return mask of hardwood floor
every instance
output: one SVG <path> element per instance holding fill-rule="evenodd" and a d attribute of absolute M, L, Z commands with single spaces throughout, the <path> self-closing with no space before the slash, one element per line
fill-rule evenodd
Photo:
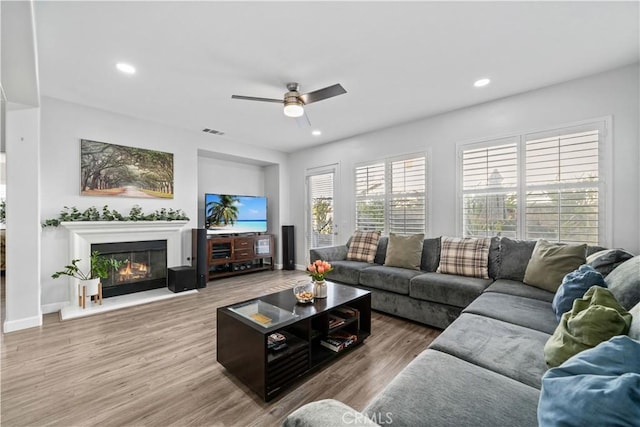
<path fill-rule="evenodd" d="M 253 274 L 211 282 L 197 294 L 63 322 L 59 321 L 58 314 L 45 315 L 43 327 L 1 335 L 1 421 L 2 426 L 212 426 L 277 426 L 292 411 L 307 402 L 325 398 L 335 398 L 359 410 L 439 334 L 439 330 L 374 312 L 372 316 L 372 334 L 363 345 L 291 387 L 272 402 L 265 403 L 216 363 L 216 308 L 283 289 L 288 281 L 305 277 L 302 272 L 278 271 Z"/>

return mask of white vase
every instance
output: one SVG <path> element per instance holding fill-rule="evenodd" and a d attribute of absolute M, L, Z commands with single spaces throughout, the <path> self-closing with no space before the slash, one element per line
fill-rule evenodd
<path fill-rule="evenodd" d="M 327 296 L 327 286 L 325 280 L 315 280 L 314 283 L 314 297 L 317 298 L 326 298 Z"/>
<path fill-rule="evenodd" d="M 100 292 L 99 291 L 100 278 L 94 278 L 96 279 L 82 280 L 80 281 L 80 285 L 86 287 L 86 295 L 88 296 L 92 295 L 96 295 Z"/>

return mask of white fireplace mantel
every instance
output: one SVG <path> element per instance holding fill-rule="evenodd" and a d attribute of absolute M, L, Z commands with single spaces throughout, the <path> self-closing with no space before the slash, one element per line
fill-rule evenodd
<path fill-rule="evenodd" d="M 181 265 L 182 255 L 182 241 L 181 230 L 189 222 L 183 220 L 177 221 L 86 221 L 60 222 L 61 226 L 69 230 L 69 261 L 79 258 L 78 267 L 84 271 L 88 271 L 90 267 L 91 244 L 160 240 L 167 240 L 167 268 L 174 267 Z M 69 305 L 73 307 L 78 304 L 77 286 L 70 282 Z"/>

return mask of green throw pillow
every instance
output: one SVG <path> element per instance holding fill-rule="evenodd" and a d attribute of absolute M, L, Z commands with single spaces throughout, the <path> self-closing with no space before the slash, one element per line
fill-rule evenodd
<path fill-rule="evenodd" d="M 575 270 L 586 261 L 586 244 L 574 245 L 562 245 L 555 243 L 551 243 L 540 238 L 537 242 L 526 269 L 524 279 L 525 284 L 544 289 L 555 294 L 565 275 Z"/>
<path fill-rule="evenodd" d="M 623 308 L 608 289 L 593 285 L 585 294 L 583 298 L 574 300 L 572 310 L 563 314 L 560 323 L 545 345 L 544 349 L 545 359 L 549 367 L 557 367 L 573 356 L 584 350 L 595 347 L 602 342 L 618 335 L 624 335 L 628 333 L 633 316 Z"/>
<path fill-rule="evenodd" d="M 384 266 L 399 267 L 416 270 L 420 270 L 424 237 L 424 234 L 418 234 L 407 236 L 398 235 L 390 233 Z"/>

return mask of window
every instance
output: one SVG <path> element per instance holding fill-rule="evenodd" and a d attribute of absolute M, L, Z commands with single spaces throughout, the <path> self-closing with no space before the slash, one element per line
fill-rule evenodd
<path fill-rule="evenodd" d="M 424 155 L 414 155 L 401 158 L 390 159 L 356 167 L 355 172 L 356 208 L 356 230 L 376 230 L 386 234 L 390 232 L 401 234 L 408 234 L 425 233 L 426 211 L 426 159 Z"/>
<path fill-rule="evenodd" d="M 464 150 L 462 154 L 462 165 L 463 173 L 462 186 L 463 199 L 462 203 L 463 233 L 464 237 L 482 237 L 498 235 L 516 238 L 517 231 L 517 144 L 511 140 L 496 141 L 491 145 L 480 148 Z"/>
<path fill-rule="evenodd" d="M 503 236 L 530 239 L 544 238 L 551 241 L 602 244 L 604 208 L 603 189 L 603 140 L 607 123 L 603 121 L 546 132 L 531 134 L 463 146 L 459 149 L 461 175 L 462 225 L 463 236 Z"/>
<path fill-rule="evenodd" d="M 309 249 L 321 247 L 332 246 L 336 243 L 337 228 L 334 195 L 336 183 L 337 165 L 332 165 L 323 167 L 307 170 L 306 182 L 307 190 L 306 220 L 305 224 L 306 230 L 307 254 Z"/>

